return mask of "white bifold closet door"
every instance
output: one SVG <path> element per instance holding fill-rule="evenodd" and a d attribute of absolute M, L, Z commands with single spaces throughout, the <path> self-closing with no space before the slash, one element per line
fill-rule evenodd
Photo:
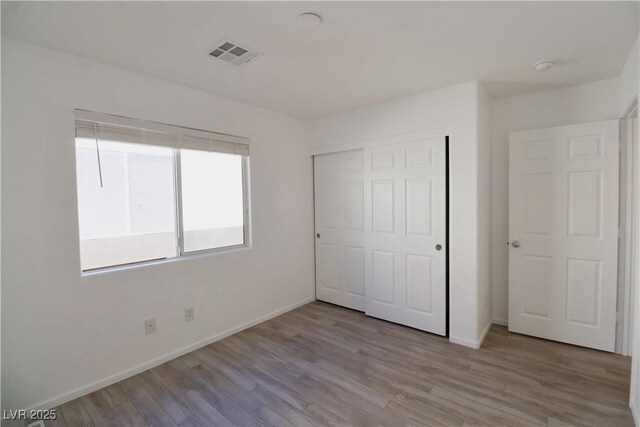
<path fill-rule="evenodd" d="M 362 311 L 365 309 L 364 299 L 364 223 L 363 154 L 362 150 L 348 151 L 314 156 L 315 210 L 316 250 L 316 297 L 320 300 Z"/>
<path fill-rule="evenodd" d="M 510 134 L 509 196 L 509 330 L 516 332 L 608 351 L 614 351 L 616 331 L 619 153 L 618 120 L 611 120 L 584 124 L 517 132 Z"/>
<path fill-rule="evenodd" d="M 446 335 L 446 297 L 446 141 L 443 137 L 368 148 L 364 149 L 365 292 L 366 314 L 441 335 Z"/>

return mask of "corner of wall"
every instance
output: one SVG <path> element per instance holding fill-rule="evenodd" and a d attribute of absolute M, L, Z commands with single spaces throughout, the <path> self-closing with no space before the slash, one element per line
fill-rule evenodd
<path fill-rule="evenodd" d="M 449 337 L 449 341 L 455 344 L 462 345 L 471 348 L 476 349 L 480 349 L 483 342 L 490 330 L 493 323 L 492 321 L 489 321 L 482 329 L 476 340 L 471 340 L 459 337 L 453 336 L 452 335 Z"/>
<path fill-rule="evenodd" d="M 478 287 L 477 310 L 477 335 L 480 344 L 490 327 L 493 314 L 493 291 L 492 274 L 493 266 L 492 235 L 493 185 L 492 162 L 491 115 L 492 99 L 482 82 L 477 82 L 476 117 L 476 130 L 478 157 L 477 178 L 478 211 L 477 220 L 477 228 L 478 234 L 477 245 L 478 263 L 477 267 Z"/>
<path fill-rule="evenodd" d="M 620 92 L 619 96 L 620 100 L 619 108 L 619 112 L 621 116 L 625 113 L 627 109 L 632 103 L 634 98 L 638 96 L 640 84 L 640 34 L 636 39 L 629 53 L 619 77 L 620 83 Z"/>
<path fill-rule="evenodd" d="M 492 320 L 492 322 L 493 324 L 507 327 L 508 325 L 508 321 L 507 319 L 495 318 L 495 316 Z"/>

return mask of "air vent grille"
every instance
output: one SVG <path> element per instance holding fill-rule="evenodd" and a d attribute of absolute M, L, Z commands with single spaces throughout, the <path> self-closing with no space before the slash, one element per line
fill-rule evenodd
<path fill-rule="evenodd" d="M 255 50 L 243 45 L 234 42 L 228 39 L 224 39 L 215 45 L 218 46 L 209 54 L 213 57 L 234 65 L 243 65 L 262 55 Z"/>

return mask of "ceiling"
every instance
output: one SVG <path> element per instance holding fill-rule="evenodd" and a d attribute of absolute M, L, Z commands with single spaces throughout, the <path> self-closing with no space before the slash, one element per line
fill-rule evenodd
<path fill-rule="evenodd" d="M 2 1 L 2 34 L 19 39 L 205 90 L 230 98 L 308 119 L 473 80 L 484 81 L 493 97 L 502 97 L 610 78 L 618 76 L 638 33 L 639 2 L 215 2 L 10 2 Z M 235 67 L 207 55 L 216 43 L 225 37 L 258 50 L 264 55 L 249 64 Z M 309 11 L 321 15 L 325 22 L 317 29 L 302 29 L 296 22 L 297 15 Z M 547 58 L 556 59 L 557 67 L 543 73 L 535 72 L 532 63 Z"/>

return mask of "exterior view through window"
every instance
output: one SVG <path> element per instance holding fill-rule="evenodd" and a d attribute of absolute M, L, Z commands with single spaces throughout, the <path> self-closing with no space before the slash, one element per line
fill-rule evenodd
<path fill-rule="evenodd" d="M 76 125 L 76 159 L 81 269 L 86 271 L 179 257 L 189 254 L 241 246 L 247 244 L 246 167 L 246 155 L 192 148 L 198 144 L 188 144 L 189 148 L 180 148 L 182 137 L 175 140 L 176 147 L 166 146 L 172 139 L 158 134 L 158 145 L 154 145 L 154 133 L 131 129 L 121 132 L 114 126 L 102 131 L 95 126 L 95 137 L 88 138 L 91 132 L 90 124 L 84 123 L 84 127 Z M 233 151 L 223 147 L 220 151 Z"/>
<path fill-rule="evenodd" d="M 206 153 L 194 150 L 180 150 L 182 203 L 184 235 L 184 250 L 188 252 L 244 244 L 243 215 L 243 202 L 242 161 L 241 156 L 217 153 Z"/>

